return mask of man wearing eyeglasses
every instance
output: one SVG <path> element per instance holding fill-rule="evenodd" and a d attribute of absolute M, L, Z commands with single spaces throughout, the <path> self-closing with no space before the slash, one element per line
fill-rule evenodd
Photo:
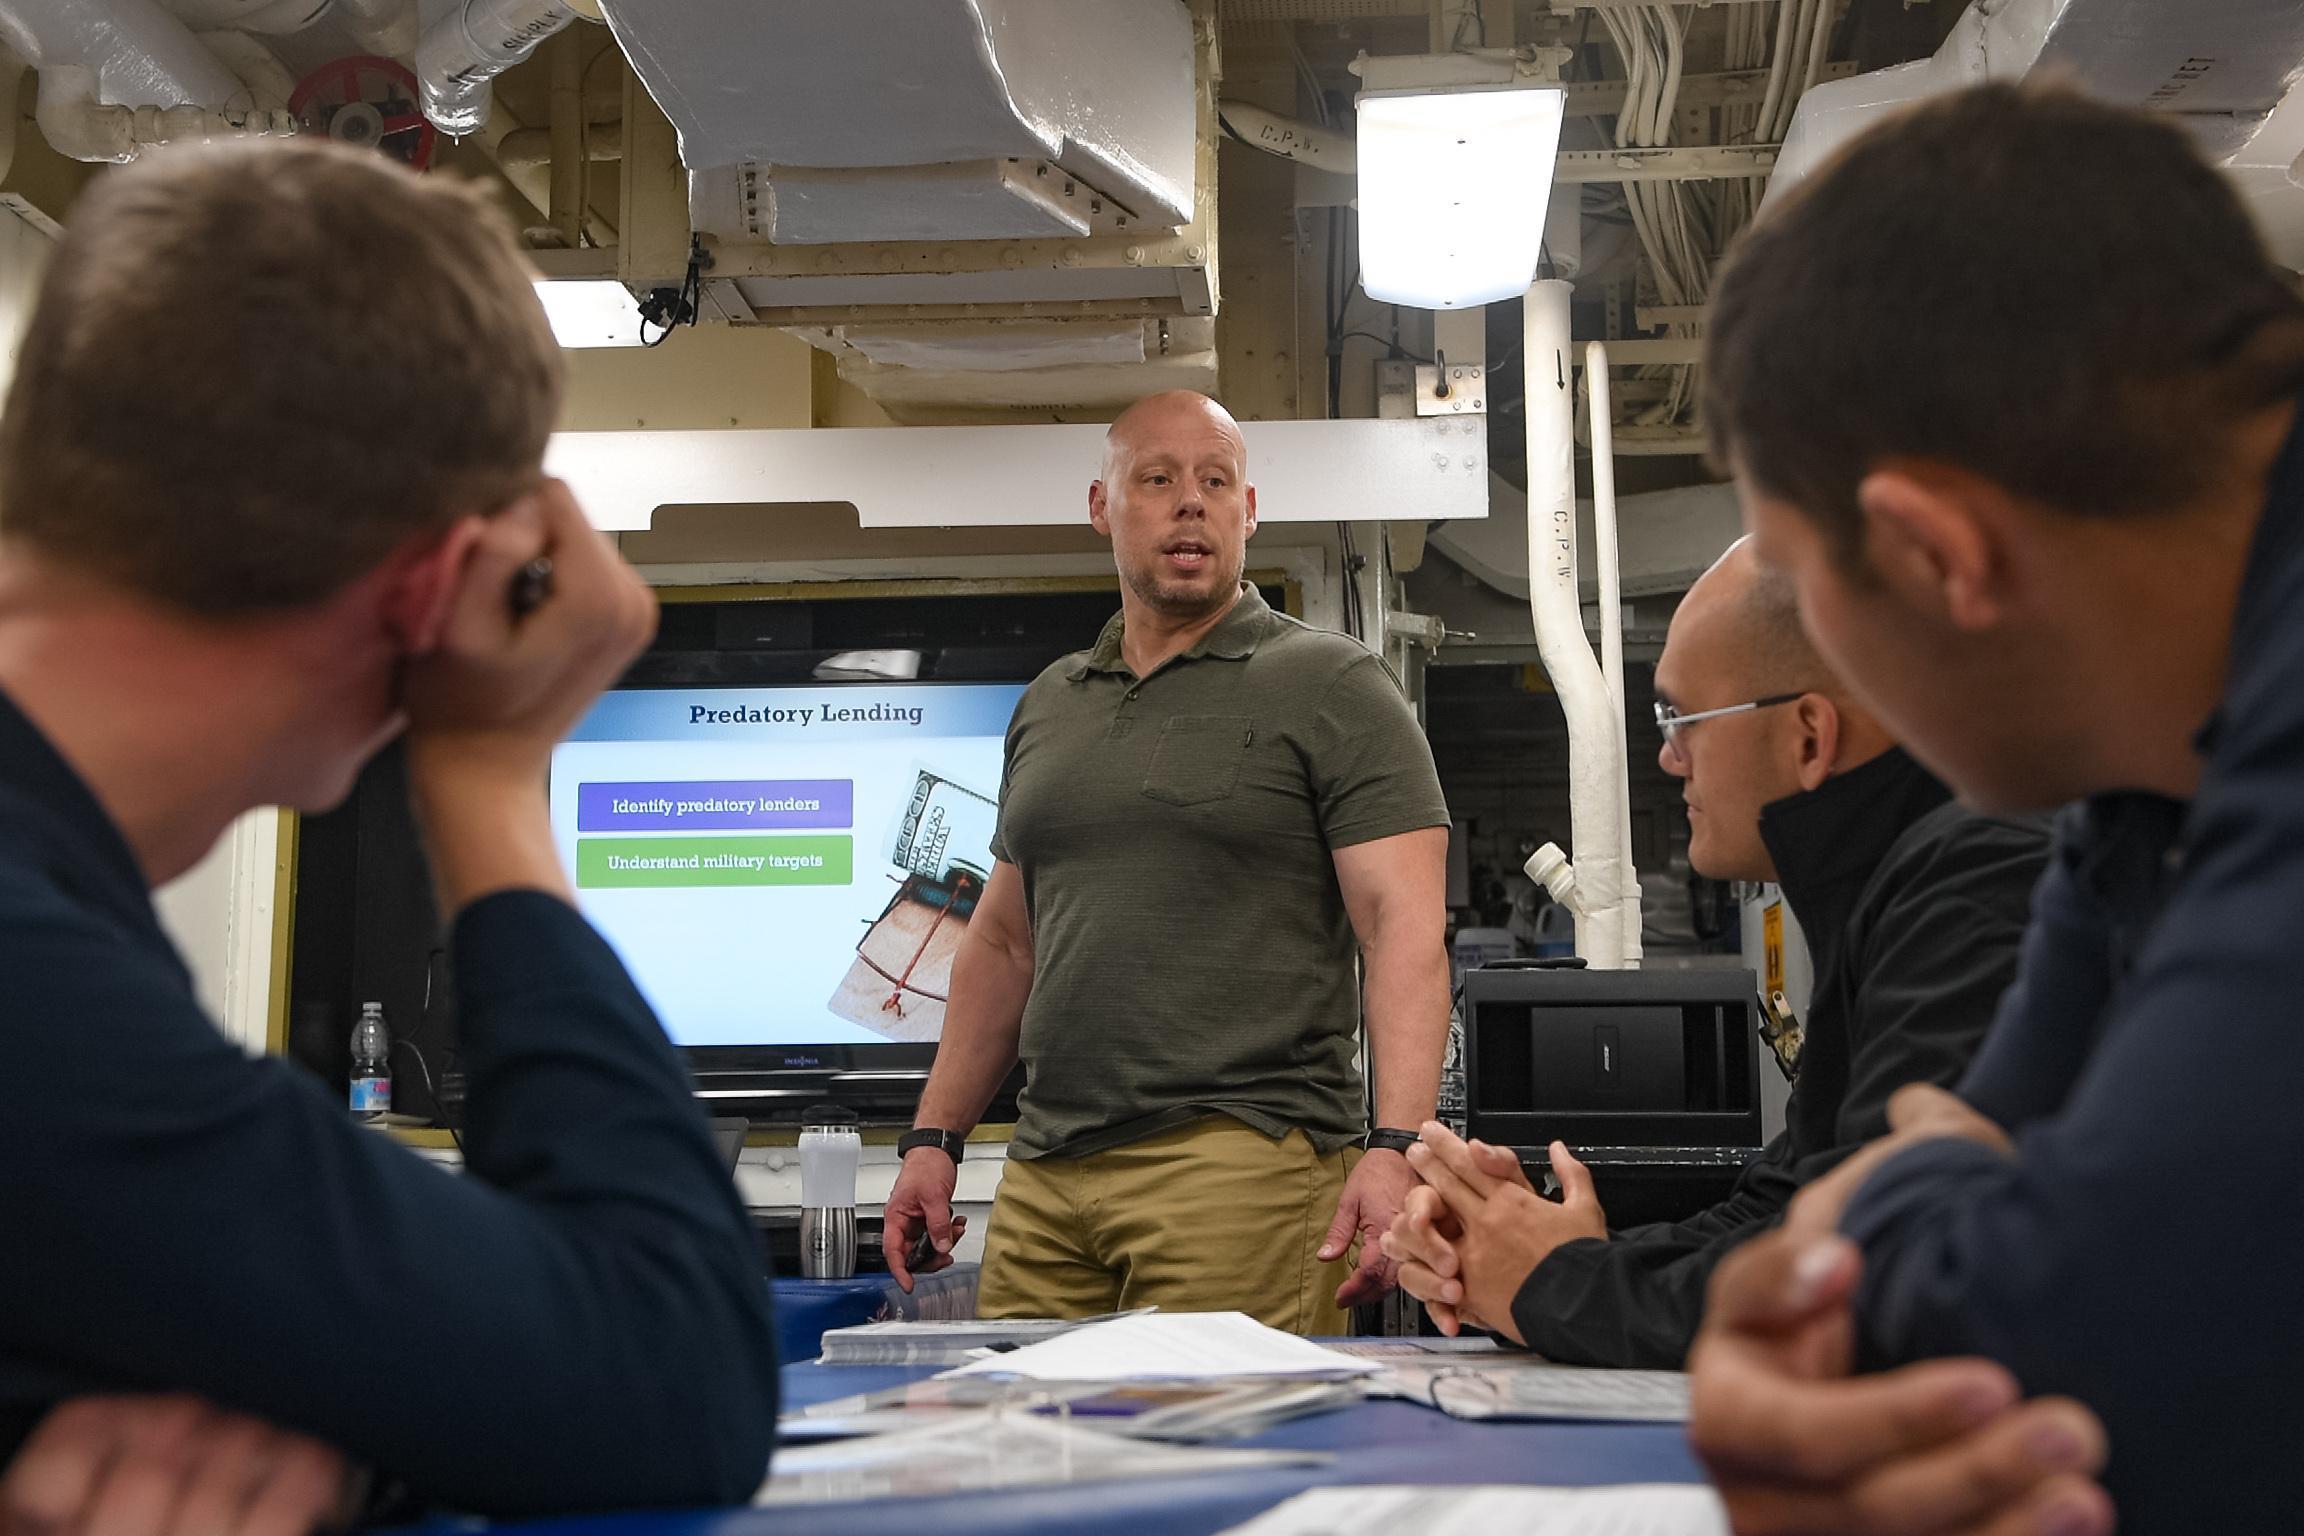
<path fill-rule="evenodd" d="M 1447 1331 L 1467 1322 L 1499 1331 L 1556 1361 L 1624 1367 L 1679 1368 L 1695 1336 L 1711 1271 L 1739 1243 L 1775 1224 L 1797 1190 L 1885 1129 L 1888 1096 L 1908 1082 L 1948 1083 L 1966 1068 L 2013 973 L 2032 889 L 2047 862 L 2046 822 L 1981 816 L 1962 809 L 1839 684 L 1803 636 L 1790 582 L 1760 566 L 1741 542 L 1691 588 L 1674 618 L 1656 672 L 1662 767 L 1685 785 L 1694 869 L 1716 879 L 1779 883 L 1811 946 L 1816 978 L 1784 1130 L 1741 1175 L 1726 1199 L 1686 1220 L 1610 1232 L 1587 1170 L 1559 1142 L 1549 1151 L 1563 1199 L 1538 1198 L 1510 1151 L 1466 1144 L 1434 1125 L 1409 1155 L 1427 1185 L 1414 1193 L 1388 1239 L 1406 1288 L 1426 1301 Z"/>

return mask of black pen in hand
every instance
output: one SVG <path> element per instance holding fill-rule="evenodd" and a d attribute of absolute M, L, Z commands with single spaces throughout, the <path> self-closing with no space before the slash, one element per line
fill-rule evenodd
<path fill-rule="evenodd" d="M 554 568 L 552 559 L 548 555 L 537 557 L 524 564 L 514 575 L 510 584 L 508 599 L 511 615 L 515 622 L 530 616 L 551 597 L 554 587 Z"/>

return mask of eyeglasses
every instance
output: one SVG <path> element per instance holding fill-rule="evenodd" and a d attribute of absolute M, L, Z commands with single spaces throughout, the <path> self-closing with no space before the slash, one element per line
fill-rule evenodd
<path fill-rule="evenodd" d="M 1689 713 L 1682 713 L 1666 702 L 1657 701 L 1654 706 L 1656 723 L 1667 744 L 1672 743 L 1677 733 L 1690 724 L 1718 717 L 1753 711 L 1797 701 L 1804 693 L 1795 692 L 1769 696 L 1742 703 Z"/>

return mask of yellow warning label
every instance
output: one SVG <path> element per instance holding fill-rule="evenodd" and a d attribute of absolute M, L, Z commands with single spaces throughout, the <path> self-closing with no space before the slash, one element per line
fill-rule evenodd
<path fill-rule="evenodd" d="M 1778 900 L 1769 903 L 1763 910 L 1764 997 L 1772 997 L 1783 990 L 1784 983 L 1784 952 L 1782 902 Z"/>

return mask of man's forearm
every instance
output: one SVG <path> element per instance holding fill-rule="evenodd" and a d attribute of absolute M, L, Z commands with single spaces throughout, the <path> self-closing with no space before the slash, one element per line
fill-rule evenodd
<path fill-rule="evenodd" d="M 409 751 L 410 795 L 423 833 L 443 918 L 449 920 L 478 898 L 503 890 L 532 889 L 570 900 L 567 876 L 555 845 L 542 781 L 505 781 L 432 756 L 421 741 L 412 738 Z"/>
<path fill-rule="evenodd" d="M 1033 978 L 1029 957 L 972 933 L 955 958 L 950 1000 L 933 1068 L 921 1097 L 915 1124 L 963 1132 L 973 1129 L 1017 1060 L 1021 1021 Z"/>
<path fill-rule="evenodd" d="M 1449 971 L 1445 952 L 1438 943 L 1409 945 L 1377 943 L 1366 950 L 1366 1025 L 1373 1072 L 1376 1118 L 1378 1125 L 1412 1130 L 1435 1114 L 1449 1026 Z"/>

